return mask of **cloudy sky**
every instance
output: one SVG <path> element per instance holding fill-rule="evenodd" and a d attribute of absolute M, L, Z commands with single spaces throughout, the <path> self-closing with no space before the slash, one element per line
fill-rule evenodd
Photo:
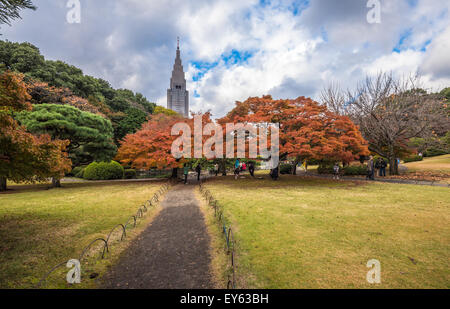
<path fill-rule="evenodd" d="M 69 0 L 33 0 L 39 10 L 23 12 L 23 19 L 1 28 L 2 38 L 12 41 L 28 41 L 38 46 L 47 59 L 59 59 L 79 67 L 87 74 L 108 80 L 115 88 L 126 88 L 142 93 L 150 100 L 164 106 L 175 53 L 177 36 L 181 37 L 182 58 L 190 91 L 191 108 L 194 112 L 211 110 L 216 117 L 222 116 L 233 107 L 235 101 L 271 93 L 276 98 L 291 98 L 307 96 L 317 99 L 323 87 L 333 81 L 344 87 L 352 87 L 367 74 L 375 74 L 380 71 L 391 71 L 400 76 L 420 72 L 427 87 L 437 90 L 450 85 L 450 0 L 381 0 L 381 23 L 367 22 L 368 0 L 191 0 L 81 0 L 81 23 L 68 23 L 67 18 Z"/>

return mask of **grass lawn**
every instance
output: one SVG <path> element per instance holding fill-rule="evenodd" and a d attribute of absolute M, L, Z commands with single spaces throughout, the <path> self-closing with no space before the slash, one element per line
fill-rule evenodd
<path fill-rule="evenodd" d="M 13 190 L 5 194 L 0 194 L 0 288 L 30 288 L 39 281 L 41 277 L 55 265 L 73 258 L 77 259 L 81 253 L 83 248 L 98 237 L 105 238 L 111 229 L 119 223 L 124 224 L 130 216 L 136 214 L 139 207 L 159 189 L 161 182 L 150 182 L 102 183 L 80 183 L 64 184 L 64 188 L 49 190 L 42 189 L 42 185 L 26 186 L 21 190 L 20 186 L 14 186 Z M 127 232 L 127 240 L 111 248 L 111 253 L 105 261 L 97 261 L 92 270 L 101 275 L 125 247 L 128 241 L 139 232 L 158 210 L 153 210 L 142 222 L 136 230 Z M 57 278 L 50 277 L 48 287 L 67 287 L 65 281 L 65 274 L 69 269 L 63 267 Z M 78 287 L 95 287 L 94 280 L 85 279 Z"/>
<path fill-rule="evenodd" d="M 428 158 L 424 158 L 424 160 L 423 161 L 407 163 L 404 165 L 407 166 L 409 170 L 413 172 L 420 171 L 428 171 L 435 172 L 450 173 L 450 155 L 443 155 L 445 156 L 440 156 Z"/>
<path fill-rule="evenodd" d="M 450 190 L 446 188 L 378 183 L 345 182 L 290 176 L 283 176 L 280 181 L 275 182 L 268 179 L 255 180 L 246 178 L 236 180 L 232 177 L 218 177 L 205 185 L 224 207 L 225 216 L 232 222 L 238 244 L 237 271 L 240 288 L 450 288 Z M 371 285 L 366 282 L 367 262 L 372 259 L 378 259 L 381 263 L 381 285 Z"/>

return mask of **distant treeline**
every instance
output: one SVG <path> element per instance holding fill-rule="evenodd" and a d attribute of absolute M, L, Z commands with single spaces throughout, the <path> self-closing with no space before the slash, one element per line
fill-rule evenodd
<path fill-rule="evenodd" d="M 136 132 L 146 120 L 148 116 L 154 112 L 156 104 L 148 101 L 142 94 L 126 89 L 113 89 L 108 81 L 83 74 L 82 70 L 72 65 L 67 64 L 61 61 L 46 60 L 37 47 L 29 43 L 18 43 L 0 40 L 0 72 L 7 70 L 23 73 L 31 95 L 33 104 L 62 104 L 71 105 L 84 111 L 100 115 L 111 120 L 114 130 L 114 139 L 117 144 L 126 134 Z"/>

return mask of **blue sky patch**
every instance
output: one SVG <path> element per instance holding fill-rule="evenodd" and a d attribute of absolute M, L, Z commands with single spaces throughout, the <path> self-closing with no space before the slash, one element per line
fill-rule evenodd
<path fill-rule="evenodd" d="M 215 67 L 222 61 L 225 65 L 228 68 L 235 65 L 240 65 L 248 63 L 248 61 L 253 55 L 253 53 L 249 51 L 240 51 L 233 49 L 231 52 L 222 54 L 220 57 L 220 60 L 214 62 L 192 61 L 189 63 L 199 71 L 191 79 L 196 82 L 202 79 L 205 74 L 209 71 Z"/>
<path fill-rule="evenodd" d="M 412 29 L 408 29 L 402 33 L 399 40 L 397 44 L 393 49 L 393 52 L 399 53 L 403 50 L 408 49 L 408 45 L 407 47 L 405 43 L 410 38 L 413 32 L 412 33 Z"/>

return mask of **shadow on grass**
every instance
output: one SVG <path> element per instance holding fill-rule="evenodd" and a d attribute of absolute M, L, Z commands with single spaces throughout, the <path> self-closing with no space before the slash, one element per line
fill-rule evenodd
<path fill-rule="evenodd" d="M 361 181 L 348 181 L 328 179 L 323 179 L 305 176 L 283 175 L 277 180 L 273 180 L 267 175 L 256 175 L 254 178 L 249 175 L 245 175 L 235 180 L 233 176 L 221 176 L 212 178 L 209 180 L 211 183 L 218 184 L 231 188 L 241 189 L 244 188 L 249 190 L 254 189 L 267 188 L 274 189 L 278 189 L 300 187 L 317 187 L 319 186 L 334 189 L 332 188 L 341 189 L 370 185 L 368 183 Z"/>
<path fill-rule="evenodd" d="M 141 184 L 146 183 L 157 184 L 165 182 L 169 179 L 167 178 L 156 178 L 152 179 L 138 180 L 140 179 L 123 181 L 118 180 L 104 181 L 90 181 L 67 183 L 62 183 L 62 187 L 58 188 L 52 188 L 50 183 L 48 184 L 25 184 L 13 185 L 8 187 L 7 191 L 0 192 L 0 196 L 2 195 L 13 194 L 26 193 L 43 191 L 50 190 L 66 190 L 82 188 L 87 187 L 93 187 L 116 186 L 121 186 L 125 184 L 130 184 L 137 183 Z"/>

